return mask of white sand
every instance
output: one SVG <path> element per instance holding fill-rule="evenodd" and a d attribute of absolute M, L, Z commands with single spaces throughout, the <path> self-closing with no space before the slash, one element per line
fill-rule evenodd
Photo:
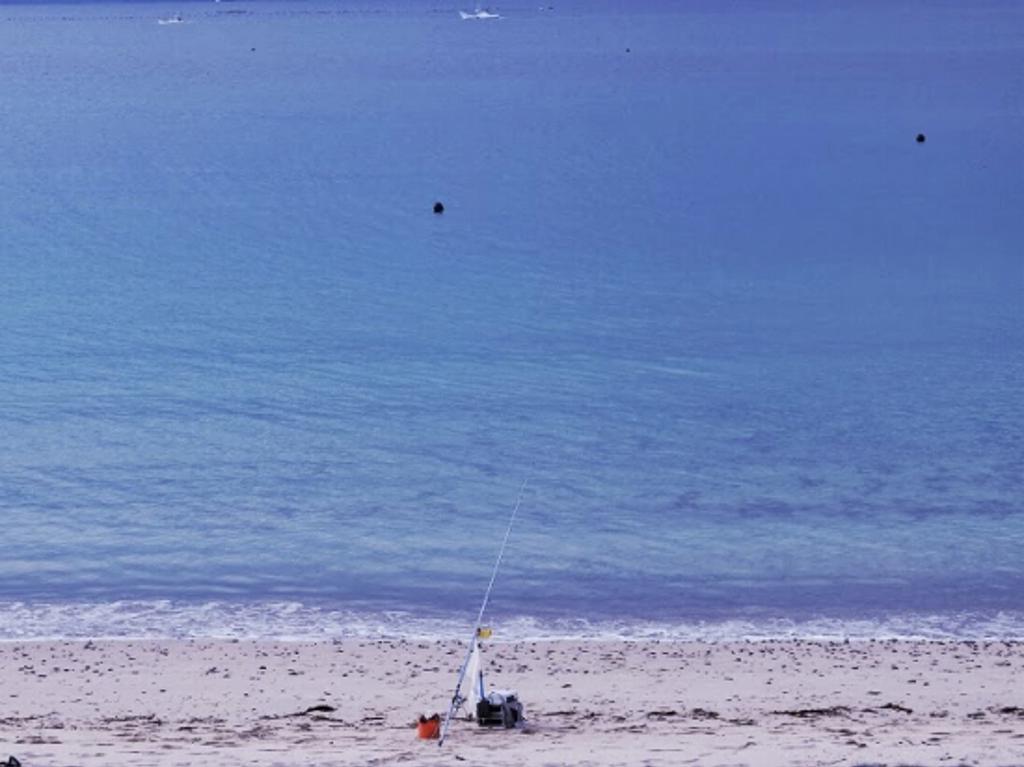
<path fill-rule="evenodd" d="M 413 723 L 420 713 L 444 712 L 463 651 L 457 643 L 403 642 L 286 643 L 190 641 L 0 643 L 0 759 L 14 753 L 25 765 L 359 765 L 409 763 L 417 765 L 700 765 L 943 764 L 1024 765 L 1024 644 L 877 642 L 842 644 L 799 642 L 709 644 L 560 642 L 487 645 L 492 684 L 518 688 L 530 723 L 523 731 L 486 730 L 459 721 L 446 748 L 415 739 Z M 332 705 L 335 711 L 299 714 L 318 704 Z"/>

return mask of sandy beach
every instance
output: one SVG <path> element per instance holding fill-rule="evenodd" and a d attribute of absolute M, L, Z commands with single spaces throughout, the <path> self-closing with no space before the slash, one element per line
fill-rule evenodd
<path fill-rule="evenodd" d="M 486 646 L 491 685 L 517 688 L 526 706 L 527 727 L 514 731 L 486 730 L 458 721 L 445 748 L 415 738 L 413 725 L 420 713 L 444 712 L 463 649 L 455 642 L 351 641 L 347 642 L 191 641 L 8 642 L 0 645 L 0 671 L 4 705 L 0 717 L 0 751 L 17 756 L 24 765 L 368 765 L 372 764 L 621 765 L 1024 764 L 1024 643 L 878 641 L 834 643 L 789 640 L 714 644 L 639 642 L 526 642 Z"/>

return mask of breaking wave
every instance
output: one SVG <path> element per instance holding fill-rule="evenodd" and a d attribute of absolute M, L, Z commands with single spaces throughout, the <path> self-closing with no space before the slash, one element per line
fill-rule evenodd
<path fill-rule="evenodd" d="M 400 639 L 421 640 L 460 639 L 471 629 L 468 617 L 416 614 L 398 610 L 380 611 L 336 608 L 291 602 L 232 603 L 226 602 L 186 603 L 162 600 L 73 603 L 0 602 L 0 640 L 115 639 L 174 639 L 209 638 L 308 641 L 336 639 Z M 846 641 L 895 639 L 937 641 L 993 640 L 1024 641 L 1024 612 L 999 612 L 888 616 L 879 618 L 731 619 L 707 621 L 592 621 L 584 619 L 543 619 L 526 615 L 496 619 L 492 623 L 497 641 L 557 640 L 696 641 L 708 642 L 789 640 Z"/>

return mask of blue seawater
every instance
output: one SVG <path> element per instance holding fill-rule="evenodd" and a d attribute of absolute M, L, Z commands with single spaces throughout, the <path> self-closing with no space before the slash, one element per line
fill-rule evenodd
<path fill-rule="evenodd" d="M 3 5 L 0 18 L 0 635 L 338 635 L 383 632 L 441 633 L 472 621 L 520 484 L 528 482 L 490 610 L 515 633 L 654 635 L 875 634 L 1024 636 L 1024 144 L 1024 7 L 1015 2 L 611 2 L 501 3 L 499 21 L 461 21 L 457 5 L 380 1 L 241 2 Z"/>

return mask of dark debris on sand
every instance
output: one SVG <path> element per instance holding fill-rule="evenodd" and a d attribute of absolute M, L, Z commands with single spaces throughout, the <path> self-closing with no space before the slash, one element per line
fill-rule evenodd
<path fill-rule="evenodd" d="M 832 706 L 824 708 L 815 708 L 784 710 L 778 710 L 769 712 L 776 715 L 784 715 L 804 718 L 824 716 L 845 716 L 851 714 L 851 708 L 844 706 Z"/>

